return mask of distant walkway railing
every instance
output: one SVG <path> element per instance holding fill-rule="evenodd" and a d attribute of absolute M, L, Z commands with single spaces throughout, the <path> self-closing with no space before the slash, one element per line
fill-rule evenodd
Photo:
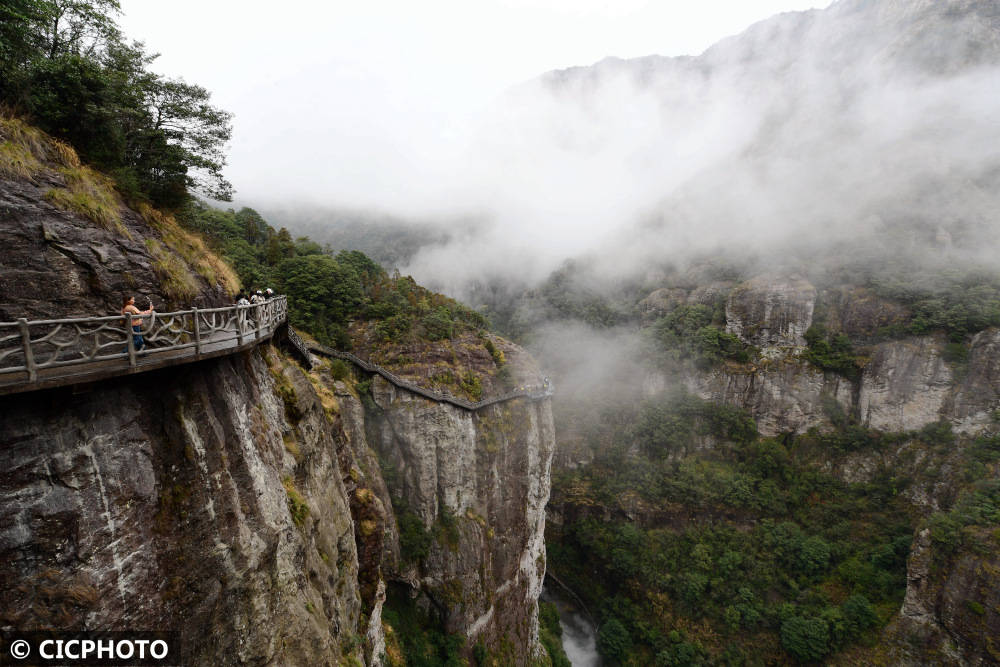
<path fill-rule="evenodd" d="M 16 322 L 0 322 L 0 395 L 91 381 L 209 358 L 247 349 L 269 338 L 287 318 L 287 301 L 282 295 L 258 304 L 136 315 L 30 321 L 22 318 Z M 131 323 L 135 319 L 143 319 L 140 333 L 145 341 L 141 350 L 135 348 Z"/>
<path fill-rule="evenodd" d="M 447 403 L 471 411 L 476 411 L 488 406 L 518 398 L 527 398 L 531 400 L 540 400 L 554 395 L 554 387 L 547 377 L 541 385 L 521 386 L 507 393 L 477 402 L 472 402 L 447 394 L 425 388 L 403 379 L 377 365 L 362 359 L 350 353 L 337 350 L 311 342 L 308 346 L 309 350 L 326 356 L 346 360 L 366 371 L 377 374 L 396 386 L 438 402 Z"/>

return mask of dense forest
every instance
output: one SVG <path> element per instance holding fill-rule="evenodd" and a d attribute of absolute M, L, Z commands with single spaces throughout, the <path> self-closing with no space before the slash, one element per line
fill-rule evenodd
<path fill-rule="evenodd" d="M 231 263 L 243 284 L 250 289 L 272 286 L 288 297 L 290 321 L 322 342 L 350 350 L 351 342 L 345 326 L 349 320 L 376 320 L 375 330 L 382 341 L 399 341 L 412 337 L 433 341 L 452 337 L 467 329 L 482 329 L 489 326 L 485 317 L 454 300 L 421 287 L 410 277 L 388 272 L 360 251 L 325 248 L 305 237 L 292 238 L 287 229 L 274 230 L 255 210 L 244 208 L 238 211 L 217 209 L 192 201 L 176 215 L 182 225 L 203 235 L 220 255 Z"/>

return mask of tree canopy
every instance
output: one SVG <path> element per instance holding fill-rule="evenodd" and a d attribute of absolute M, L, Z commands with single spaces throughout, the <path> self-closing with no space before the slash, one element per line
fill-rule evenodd
<path fill-rule="evenodd" d="M 209 92 L 202 87 L 156 74 L 147 69 L 159 55 L 147 53 L 142 42 L 126 42 L 115 21 L 120 9 L 118 0 L 6 0 L 0 6 L 0 101 L 29 117 L 41 129 L 74 145 L 83 160 L 113 175 L 122 193 L 133 199 L 149 199 L 154 205 L 175 209 L 183 205 L 193 191 L 225 202 L 231 199 L 232 186 L 222 175 L 225 159 L 224 149 L 231 135 L 231 114 L 211 105 Z"/>

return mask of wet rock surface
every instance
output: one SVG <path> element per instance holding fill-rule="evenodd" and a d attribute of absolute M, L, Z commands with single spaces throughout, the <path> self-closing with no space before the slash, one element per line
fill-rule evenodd
<path fill-rule="evenodd" d="M 811 325 L 816 298 L 816 288 L 807 281 L 797 276 L 759 276 L 735 287 L 730 293 L 726 306 L 726 330 L 751 345 L 761 348 L 768 357 L 783 350 L 796 350 L 805 346 L 804 335 Z"/>

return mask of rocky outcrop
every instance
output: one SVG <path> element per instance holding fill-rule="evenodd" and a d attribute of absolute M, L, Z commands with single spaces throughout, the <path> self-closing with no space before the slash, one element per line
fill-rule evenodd
<path fill-rule="evenodd" d="M 137 213 L 121 205 L 121 227 L 107 229 L 77 214 L 61 210 L 46 199 L 45 194 L 65 182 L 57 172 L 43 172 L 33 181 L 0 181 L 0 245 L 4 250 L 0 257 L 0 321 L 12 321 L 18 318 L 48 319 L 119 314 L 124 294 L 136 295 L 137 304 L 144 308 L 149 300 L 159 309 L 231 305 L 232 299 L 218 282 L 209 282 L 163 241 L 163 233 L 153 227 Z M 180 302 L 163 287 L 163 276 L 156 266 L 165 266 L 164 255 L 154 256 L 154 249 L 176 258 L 168 263 L 184 274 L 176 277 L 188 283 L 191 296 Z"/>
<path fill-rule="evenodd" d="M 854 341 L 870 341 L 876 338 L 879 331 L 902 323 L 908 314 L 907 309 L 900 305 L 879 297 L 869 289 L 850 286 L 843 286 L 838 288 L 825 290 L 822 295 L 823 314 L 826 326 L 831 330 L 845 333 Z"/>
<path fill-rule="evenodd" d="M 949 415 L 958 430 L 971 433 L 981 431 L 987 425 L 994 423 L 996 411 L 1000 408 L 1000 330 L 989 329 L 974 336 L 971 342 L 966 372 L 955 392 Z"/>
<path fill-rule="evenodd" d="M 941 357 L 942 341 L 931 337 L 921 337 L 898 341 L 891 341 L 877 345 L 862 373 L 856 410 L 861 423 L 872 428 L 885 431 L 905 431 L 916 430 L 940 419 L 947 399 L 952 389 L 953 374 L 951 368 Z"/>
<path fill-rule="evenodd" d="M 705 374 L 690 375 L 685 379 L 688 390 L 702 398 L 741 407 L 754 416 L 760 433 L 774 435 L 787 432 L 799 432 L 829 424 L 830 402 L 847 406 L 852 403 L 852 389 L 849 381 L 833 374 L 826 374 L 802 360 L 793 358 L 779 360 L 745 368 L 721 369 Z"/>
<path fill-rule="evenodd" d="M 551 462 L 555 441 L 549 400 L 516 399 L 473 411 L 438 402 L 393 385 L 380 376 L 363 374 L 362 395 L 349 383 L 331 379 L 330 360 L 318 357 L 310 376 L 343 440 L 338 454 L 355 522 L 362 610 L 368 621 L 365 642 L 369 664 L 379 665 L 386 640 L 379 620 L 387 589 L 404 590 L 430 618 L 440 622 L 445 631 L 465 636 L 467 649 L 477 643 L 512 664 L 526 664 L 538 657 L 537 604 L 545 568 L 544 536 L 545 508 L 549 494 Z M 529 374 L 535 366 L 521 349 L 504 343 L 513 377 Z M 419 554 L 407 538 L 421 532 L 430 539 Z M 427 373 L 410 363 L 411 377 L 421 377 Z M 432 353 L 426 363 L 437 364 Z"/>
<path fill-rule="evenodd" d="M 637 304 L 639 313 L 645 321 L 651 321 L 670 312 L 678 305 L 686 303 L 688 299 L 687 290 L 676 288 L 662 288 L 652 292 Z"/>
<path fill-rule="evenodd" d="M 811 325 L 817 290 L 807 281 L 796 276 L 786 277 L 759 276 L 736 287 L 729 295 L 726 307 L 726 331 L 737 336 L 746 343 L 760 348 L 766 357 L 778 356 L 785 351 L 802 349 L 805 345 L 804 334 Z"/>

